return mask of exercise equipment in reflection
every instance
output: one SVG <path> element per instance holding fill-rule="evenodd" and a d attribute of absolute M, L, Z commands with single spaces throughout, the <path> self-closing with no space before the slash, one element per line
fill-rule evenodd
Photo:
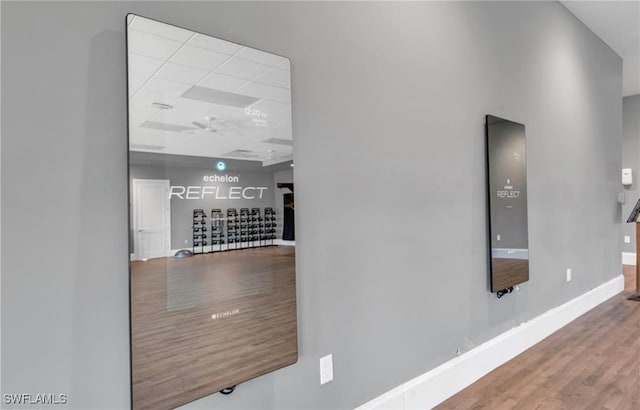
<path fill-rule="evenodd" d="M 276 214 L 272 207 L 266 207 L 264 215 L 264 223 L 263 234 L 264 240 L 268 242 L 268 246 L 272 246 L 275 238 L 276 226 Z"/>
<path fill-rule="evenodd" d="M 177 251 L 175 255 L 173 255 L 177 258 L 185 258 L 193 256 L 193 252 L 190 250 L 186 249 L 182 249 L 182 250 Z"/>
<path fill-rule="evenodd" d="M 222 251 L 222 246 L 225 242 L 224 225 L 224 216 L 221 209 L 212 209 L 211 214 L 211 250 L 213 253 L 215 245 L 217 245 L 218 251 Z"/>
<path fill-rule="evenodd" d="M 233 250 L 273 246 L 276 238 L 276 212 L 272 207 L 256 208 L 241 208 L 238 212 L 237 208 L 229 208 L 225 211 L 218 208 L 212 209 L 209 218 L 203 209 L 194 209 L 192 230 L 193 236 L 193 242 L 191 254 L 197 254 L 219 252 Z"/>
<path fill-rule="evenodd" d="M 207 244 L 207 236 L 206 231 L 207 217 L 203 209 L 193 209 L 192 238 L 192 254 L 200 254 L 205 253 L 205 247 Z"/>
<path fill-rule="evenodd" d="M 231 249 L 230 248 L 233 243 L 234 250 L 238 248 L 240 240 L 240 224 L 238 214 L 236 208 L 230 208 L 226 210 L 227 220 L 227 249 Z"/>
<path fill-rule="evenodd" d="M 248 241 L 249 243 L 250 219 L 250 214 L 248 208 L 240 208 L 240 242 L 241 248 L 249 247 Z"/>

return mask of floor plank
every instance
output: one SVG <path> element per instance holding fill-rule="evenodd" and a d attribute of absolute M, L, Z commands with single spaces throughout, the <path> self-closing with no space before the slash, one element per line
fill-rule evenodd
<path fill-rule="evenodd" d="M 133 398 L 135 410 L 151 409 L 155 410 L 170 409 L 238 383 L 295 362 L 297 358 L 297 339 L 295 277 L 295 251 L 293 247 L 268 247 L 194 256 L 189 258 L 163 258 L 131 262 Z"/>
<path fill-rule="evenodd" d="M 626 300 L 635 288 L 635 266 L 624 266 L 625 292 L 607 301 L 576 320 L 439 405 L 436 409 L 514 409 L 523 410 L 572 409 L 640 410 L 640 303 Z"/>

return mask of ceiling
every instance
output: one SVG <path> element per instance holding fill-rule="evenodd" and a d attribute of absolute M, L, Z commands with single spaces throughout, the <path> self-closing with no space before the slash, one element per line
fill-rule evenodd
<path fill-rule="evenodd" d="M 148 19 L 130 15 L 128 22 L 128 63 L 130 150 L 143 152 L 259 161 L 265 166 L 292 161 L 291 95 L 290 84 L 290 61 L 286 58 Z"/>
<path fill-rule="evenodd" d="M 164 169 L 169 168 L 184 168 L 208 170 L 214 169 L 216 160 L 207 157 L 166 154 L 151 152 L 132 151 L 129 156 L 129 163 L 132 165 L 150 165 L 159 166 Z M 263 166 L 261 162 L 257 161 L 252 161 L 232 159 L 225 160 L 226 167 L 226 171 L 231 172 L 249 171 L 249 172 L 272 173 L 278 171 L 283 171 L 292 169 L 292 161 L 281 162 L 268 166 Z"/>
<path fill-rule="evenodd" d="M 623 58 L 623 96 L 640 94 L 640 0 L 624 1 L 569 1 L 565 0 L 560 2 L 618 54 Z"/>

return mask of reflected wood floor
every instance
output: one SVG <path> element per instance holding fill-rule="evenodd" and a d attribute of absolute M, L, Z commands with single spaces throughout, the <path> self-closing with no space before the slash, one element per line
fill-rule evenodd
<path fill-rule="evenodd" d="M 640 303 L 625 300 L 635 288 L 635 266 L 623 266 L 626 291 L 592 310 L 487 375 L 441 404 L 436 409 L 516 409 L 520 410 L 537 409 L 592 409 L 625 410 L 640 409 Z"/>
<path fill-rule="evenodd" d="M 529 280 L 529 263 L 528 259 L 518 259 L 492 258 L 492 291 L 496 292 L 521 283 L 525 282 Z"/>
<path fill-rule="evenodd" d="M 134 409 L 170 409 L 246 380 L 295 362 L 297 358 L 297 336 L 295 286 L 295 247 L 270 247 L 201 255 L 181 259 L 163 258 L 131 262 L 133 395 Z"/>

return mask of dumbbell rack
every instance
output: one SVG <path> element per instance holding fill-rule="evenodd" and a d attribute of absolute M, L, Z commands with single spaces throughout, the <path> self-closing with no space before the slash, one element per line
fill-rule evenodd
<path fill-rule="evenodd" d="M 260 208 L 251 208 L 250 212 L 249 233 L 249 241 L 250 247 L 254 248 L 260 246 L 260 239 L 259 234 L 260 230 L 260 226 L 262 218 L 260 216 Z"/>
<path fill-rule="evenodd" d="M 226 208 L 226 217 L 222 209 L 216 208 L 212 209 L 209 218 L 203 209 L 194 209 L 192 229 L 193 234 L 192 249 L 193 254 L 201 254 L 262 247 L 273 246 L 276 232 L 275 212 L 272 208 L 266 207 L 263 215 L 260 208 L 241 208 L 239 213 L 236 208 Z M 210 235 L 207 233 L 210 228 Z"/>
<path fill-rule="evenodd" d="M 237 249 L 239 244 L 240 238 L 240 225 L 238 215 L 236 208 L 228 208 L 226 212 L 227 218 L 227 249 L 231 249 L 231 243 L 235 247 L 232 249 Z"/>
<path fill-rule="evenodd" d="M 222 251 L 222 246 L 225 242 L 224 223 L 224 216 L 221 209 L 212 209 L 211 214 L 211 252 Z M 217 250 L 213 249 L 217 246 Z"/>
<path fill-rule="evenodd" d="M 250 222 L 250 213 L 248 208 L 240 208 L 240 242 L 241 248 L 249 247 L 249 241 L 250 235 L 249 233 L 251 229 Z"/>
<path fill-rule="evenodd" d="M 266 207 L 264 213 L 264 234 L 265 246 L 269 246 L 273 246 L 274 242 L 276 229 L 275 230 L 276 224 L 275 211 L 270 207 Z M 267 245 L 267 241 L 270 243 Z"/>
<path fill-rule="evenodd" d="M 192 254 L 201 254 L 205 253 L 204 249 L 207 244 L 207 218 L 205 213 L 203 209 L 193 209 L 192 240 Z"/>

